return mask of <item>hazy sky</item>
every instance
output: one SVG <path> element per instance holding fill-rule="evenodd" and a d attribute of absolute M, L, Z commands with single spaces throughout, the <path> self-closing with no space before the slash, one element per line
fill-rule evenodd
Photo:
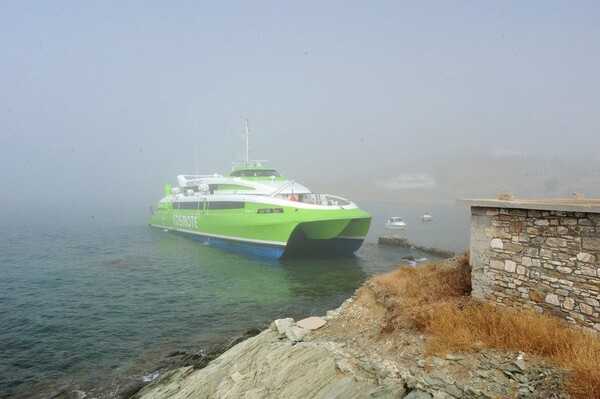
<path fill-rule="evenodd" d="M 0 1 L 0 192 L 3 204 L 39 204 L 40 199 L 49 206 L 119 207 L 123 210 L 155 204 L 162 195 L 162 184 L 175 181 L 176 174 L 194 172 L 194 146 L 198 149 L 199 173 L 226 173 L 244 146 L 241 139 L 246 119 L 250 119 L 253 155 L 308 186 L 322 179 L 328 182 L 361 169 L 372 170 L 394 165 L 394 159 L 415 159 L 454 151 L 504 149 L 548 156 L 591 156 L 600 152 L 600 1 L 566 1 L 430 1 L 303 1 L 299 2 L 225 1 L 96 1 L 15 1 Z M 25 192 L 40 194 L 31 200 L 15 197 Z"/>

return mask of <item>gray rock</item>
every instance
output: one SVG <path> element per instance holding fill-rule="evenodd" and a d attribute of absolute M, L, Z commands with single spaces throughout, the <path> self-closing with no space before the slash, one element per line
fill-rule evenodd
<path fill-rule="evenodd" d="M 523 358 L 519 357 L 514 363 L 520 370 L 524 371 L 526 368 L 525 362 Z"/>
<path fill-rule="evenodd" d="M 490 376 L 489 375 L 488 371 L 480 370 L 478 370 L 477 373 L 477 375 L 485 379 L 486 379 Z"/>
<path fill-rule="evenodd" d="M 189 366 L 170 371 L 162 375 L 140 391 L 131 397 L 138 398 L 142 397 L 149 392 L 149 396 L 152 398 L 167 398 L 177 393 L 180 388 L 180 381 L 184 379 L 193 372 L 193 366 Z"/>
<path fill-rule="evenodd" d="M 241 373 L 237 372 L 236 372 L 229 377 L 235 382 L 238 382 L 242 380 L 244 378 Z"/>
<path fill-rule="evenodd" d="M 444 385 L 446 384 L 441 380 L 442 379 L 430 377 L 429 375 L 425 374 L 423 374 L 422 377 L 425 383 L 430 386 L 438 388 Z"/>
<path fill-rule="evenodd" d="M 464 391 L 467 394 L 471 394 L 469 395 L 477 397 L 482 395 L 482 390 L 477 387 L 469 386 L 465 386 Z"/>
<path fill-rule="evenodd" d="M 299 327 L 309 330 L 314 330 L 320 328 L 326 324 L 326 320 L 322 318 L 318 317 L 308 317 L 297 322 L 296 325 Z"/>
<path fill-rule="evenodd" d="M 348 308 L 354 301 L 354 299 L 353 298 L 349 298 L 343 302 L 339 307 L 338 309 L 340 310 L 344 310 Z"/>
<path fill-rule="evenodd" d="M 335 363 L 338 369 L 343 372 L 346 373 L 348 373 L 352 371 L 351 367 L 350 366 L 346 361 L 342 359 L 338 359 Z"/>
<path fill-rule="evenodd" d="M 408 393 L 404 398 L 405 399 L 432 399 L 432 395 L 427 392 L 422 391 L 418 389 L 414 389 Z"/>
<path fill-rule="evenodd" d="M 290 399 L 318 398 L 341 399 L 363 399 L 378 386 L 377 380 L 364 374 L 364 370 L 360 370 L 361 376 L 341 373 L 336 366 L 336 357 L 328 347 L 316 345 L 291 344 L 289 340 L 279 340 L 277 331 L 267 330 L 266 331 L 237 345 L 212 362 L 205 368 L 195 371 L 193 377 L 182 376 L 167 383 L 145 389 L 137 397 L 146 399 L 189 398 L 193 397 L 210 399 L 225 398 L 271 398 L 275 397 Z M 387 389 L 382 388 L 382 394 Z"/>
<path fill-rule="evenodd" d="M 432 363 L 437 366 L 440 367 L 444 367 L 446 364 L 446 362 L 442 359 L 438 357 L 433 357 L 432 359 Z"/>
<path fill-rule="evenodd" d="M 324 399 L 333 399 L 349 397 L 353 394 L 353 389 L 355 389 L 355 382 L 353 377 L 349 376 L 340 380 L 334 385 L 330 389 L 324 397 Z"/>
<path fill-rule="evenodd" d="M 452 385 L 448 385 L 445 387 L 445 391 L 450 395 L 456 398 L 460 398 L 463 396 L 463 392 L 462 389 L 458 388 L 455 384 L 450 384 Z"/>
<path fill-rule="evenodd" d="M 521 389 L 520 387 L 517 393 L 517 398 L 527 398 L 531 396 L 530 393 L 529 389 L 526 387 L 522 387 Z"/>
<path fill-rule="evenodd" d="M 460 360 L 462 360 L 466 358 L 466 356 L 459 354 L 448 354 L 447 356 L 446 354 L 446 359 L 449 360 L 455 361 Z"/>
<path fill-rule="evenodd" d="M 292 326 L 292 327 L 286 330 L 285 332 L 285 336 L 291 341 L 295 342 L 302 341 L 305 336 L 309 333 L 309 331 L 303 328 L 296 326 Z"/>
<path fill-rule="evenodd" d="M 383 383 L 375 388 L 368 392 L 365 398 L 372 399 L 402 398 L 406 393 L 406 389 L 403 384 L 401 384 L 398 382 L 385 379 Z"/>
<path fill-rule="evenodd" d="M 530 380 L 526 377 L 528 376 L 523 375 L 518 378 L 518 381 L 524 384 L 527 384 L 529 381 Z"/>
<path fill-rule="evenodd" d="M 523 369 L 522 369 L 515 364 L 513 362 L 512 364 L 508 364 L 506 367 L 505 372 L 507 371 L 511 373 L 511 376 L 513 372 L 514 373 L 522 374 L 523 373 Z"/>
<path fill-rule="evenodd" d="M 280 335 L 284 335 L 288 329 L 292 327 L 294 324 L 294 320 L 291 318 L 286 318 L 284 319 L 278 319 L 274 321 L 271 325 L 271 329 L 278 332 Z"/>
<path fill-rule="evenodd" d="M 341 313 L 335 310 L 328 310 L 325 318 L 328 319 L 332 319 L 338 317 L 340 314 Z"/>
<path fill-rule="evenodd" d="M 516 380 L 516 378 L 514 374 L 507 370 L 503 370 L 503 373 L 511 379 Z"/>

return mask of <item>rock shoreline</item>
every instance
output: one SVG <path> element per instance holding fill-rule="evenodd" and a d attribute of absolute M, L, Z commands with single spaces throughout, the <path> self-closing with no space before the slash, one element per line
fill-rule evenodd
<path fill-rule="evenodd" d="M 454 252 L 438 248 L 428 247 L 419 246 L 412 243 L 406 238 L 399 235 L 389 235 L 391 236 L 379 237 L 378 240 L 378 245 L 405 248 L 414 248 L 422 252 L 437 256 L 441 258 L 449 258 L 454 256 L 456 254 Z"/>
<path fill-rule="evenodd" d="M 302 327 L 291 318 L 275 320 L 268 329 L 230 349 L 203 369 L 194 371 L 192 366 L 180 368 L 166 373 L 131 397 L 134 398 L 174 398 L 178 397 L 213 398 L 370 398 L 404 397 L 407 392 L 404 386 L 399 380 L 381 378 L 382 368 L 376 365 L 364 363 L 362 369 L 356 369 L 352 361 L 344 360 L 351 356 L 345 350 L 346 344 L 308 338 L 312 329 Z M 326 322 L 335 319 L 354 302 L 354 298 L 349 298 L 338 309 L 331 311 L 324 318 L 316 318 Z"/>
<path fill-rule="evenodd" d="M 385 398 L 432 399 L 516 397 L 521 398 L 568 398 L 563 389 L 564 371 L 551 368 L 542 361 L 521 354 L 496 351 L 481 351 L 477 353 L 452 353 L 437 357 L 425 356 L 424 337 L 409 329 L 390 335 L 381 334 L 381 325 L 385 318 L 385 298 L 378 297 L 378 287 L 370 280 L 338 308 L 313 321 L 324 325 L 320 327 L 308 327 L 301 321 L 296 323 L 291 319 L 280 319 L 273 322 L 269 328 L 229 349 L 202 369 L 196 370 L 191 366 L 176 369 L 164 374 L 135 394 L 131 398 L 155 399 L 162 398 L 328 398 Z"/>

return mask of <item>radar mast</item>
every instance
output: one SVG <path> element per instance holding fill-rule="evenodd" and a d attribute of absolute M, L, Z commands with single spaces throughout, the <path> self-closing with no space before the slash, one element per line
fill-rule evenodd
<path fill-rule="evenodd" d="M 251 134 L 250 133 L 249 125 L 249 121 L 247 118 L 246 123 L 245 132 L 242 136 L 245 140 L 245 153 L 242 162 L 234 163 L 234 168 L 245 167 L 262 167 L 262 162 L 266 162 L 266 160 L 252 160 L 250 157 L 250 147 L 249 143 Z"/>

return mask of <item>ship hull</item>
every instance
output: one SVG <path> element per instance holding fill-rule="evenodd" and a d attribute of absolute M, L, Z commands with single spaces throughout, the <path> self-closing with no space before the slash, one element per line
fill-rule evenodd
<path fill-rule="evenodd" d="M 157 210 L 150 219 L 151 226 L 189 237 L 220 248 L 278 260 L 283 256 L 309 255 L 319 253 L 342 254 L 351 254 L 360 248 L 370 226 L 371 216 L 355 206 L 317 206 L 268 198 L 253 198 L 249 196 L 245 198 L 234 197 L 225 198 L 206 204 L 203 198 L 198 198 L 199 210 L 173 209 L 172 201 L 161 201 Z"/>

